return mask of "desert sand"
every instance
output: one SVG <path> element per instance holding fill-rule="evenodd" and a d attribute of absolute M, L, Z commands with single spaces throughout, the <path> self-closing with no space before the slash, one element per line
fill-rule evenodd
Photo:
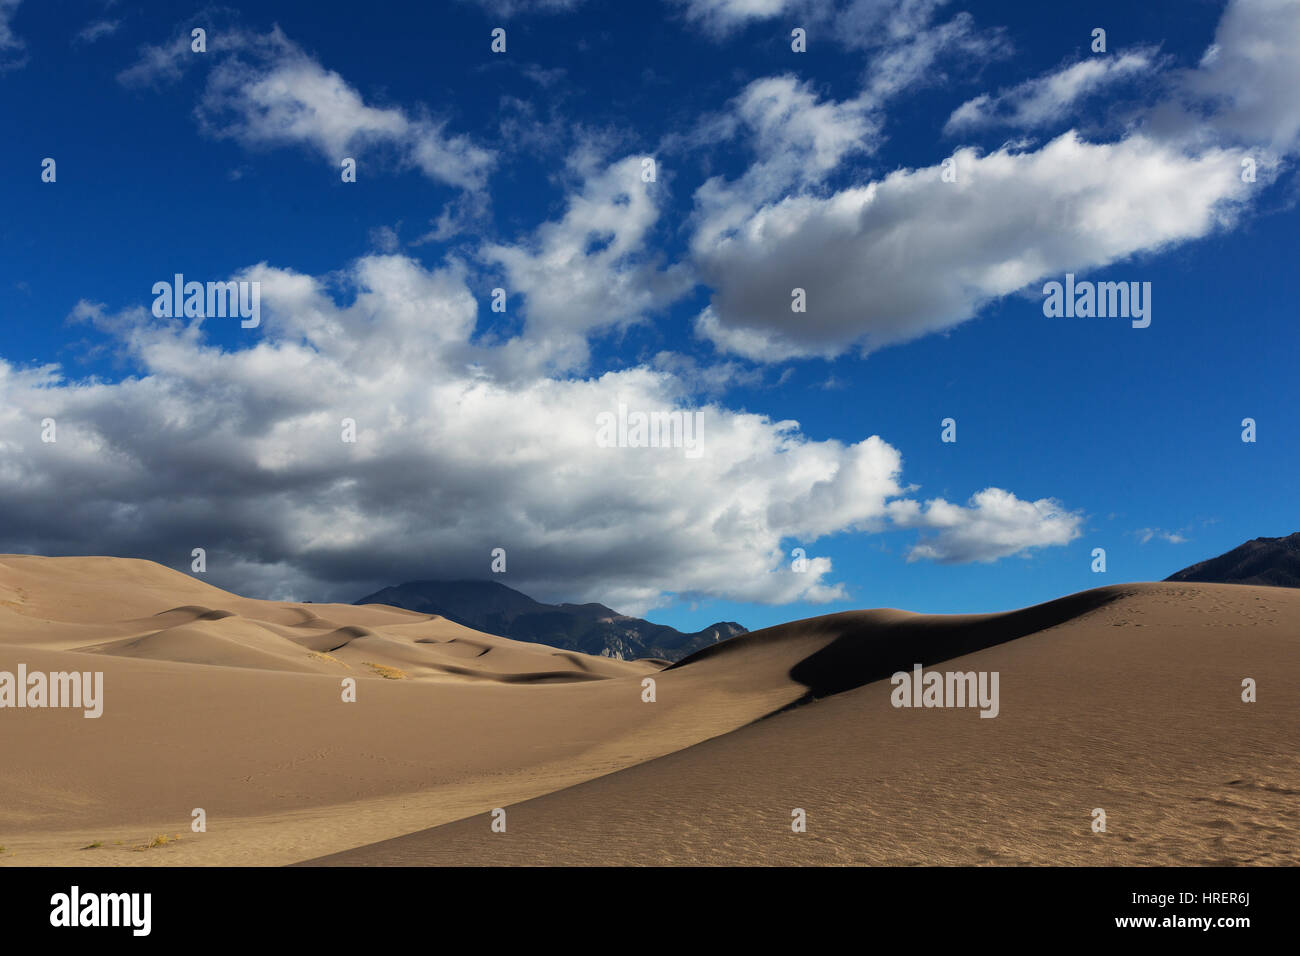
<path fill-rule="evenodd" d="M 941 616 L 880 609 L 812 618 L 734 638 L 670 667 L 574 654 L 479 633 L 437 617 L 385 607 L 266 602 L 242 598 L 148 561 L 0 555 L 0 671 L 103 671 L 104 716 L 63 709 L 0 709 L 0 866 L 42 865 L 919 864 L 1296 864 L 1300 855 L 1300 590 L 1208 584 L 1126 584 L 1100 588 L 1008 614 Z M 976 709 L 892 707 L 890 674 L 917 663 L 936 669 L 1000 673 L 1000 714 L 984 720 Z M 492 832 L 490 810 L 506 808 L 506 833 Z M 1258 682 L 1258 701 L 1242 702 L 1242 679 Z M 207 832 L 190 831 L 192 809 L 206 811 Z M 342 679 L 356 680 L 356 703 L 342 701 Z M 1093 809 L 1105 809 L 1107 832 L 1092 832 Z M 806 812 L 807 832 L 791 831 L 793 809 Z M 641 699 L 647 676 L 656 682 L 654 703 Z"/>

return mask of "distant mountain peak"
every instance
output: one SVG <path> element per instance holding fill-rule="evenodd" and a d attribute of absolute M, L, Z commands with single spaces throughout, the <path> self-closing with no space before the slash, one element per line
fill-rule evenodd
<path fill-rule="evenodd" d="M 521 641 L 544 644 L 561 649 L 622 659 L 655 658 L 674 662 L 697 650 L 748 631 L 736 622 L 717 622 L 698 632 L 688 633 L 623 614 L 598 603 L 545 605 L 498 581 L 473 579 L 460 581 L 416 581 L 388 587 L 357 600 L 355 604 L 384 604 L 427 614 L 436 614 L 470 628 Z"/>
<path fill-rule="evenodd" d="M 1298 588 L 1300 584 L 1300 531 L 1284 537 L 1260 537 L 1250 540 L 1228 552 L 1190 566 L 1168 577 L 1165 581 L 1176 581 L 1210 583 L 1229 583 Z"/>

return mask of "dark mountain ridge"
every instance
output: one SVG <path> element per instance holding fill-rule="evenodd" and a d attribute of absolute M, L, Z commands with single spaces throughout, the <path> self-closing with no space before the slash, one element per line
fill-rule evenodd
<path fill-rule="evenodd" d="M 1300 588 L 1300 531 L 1285 537 L 1262 537 L 1251 540 L 1224 554 L 1192 565 L 1169 576 L 1165 581 L 1248 584 Z"/>
<path fill-rule="evenodd" d="M 625 615 L 598 603 L 576 604 L 544 604 L 496 581 L 468 580 L 462 581 L 419 581 L 388 587 L 357 600 L 355 604 L 383 604 L 429 614 L 436 614 L 473 629 L 517 640 L 549 645 L 556 648 L 629 660 L 651 657 L 672 661 L 748 630 L 735 622 L 719 622 L 695 633 L 683 633 L 673 628 Z"/>

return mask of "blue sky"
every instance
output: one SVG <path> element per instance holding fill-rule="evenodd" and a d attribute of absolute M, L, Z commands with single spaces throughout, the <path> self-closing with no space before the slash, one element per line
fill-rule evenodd
<path fill-rule="evenodd" d="M 1156 579 L 1250 539 L 1298 530 L 1287 491 L 1296 472 L 1296 205 L 1300 8 L 1280 1 L 1090 4 L 694 0 L 639 4 L 489 2 L 353 5 L 267 2 L 246 8 L 0 0 L 3 218 L 0 222 L 0 551 L 141 556 L 188 571 L 193 547 L 208 551 L 207 580 L 251 596 L 346 601 L 384 584 L 425 577 L 489 577 L 489 550 L 507 549 L 505 583 L 550 600 L 596 600 L 689 630 L 723 618 L 757 626 L 860 606 L 943 612 L 999 610 L 1117 581 Z M 596 447 L 593 416 L 622 402 L 635 409 L 700 411 L 704 458 L 690 461 L 677 449 Z M 154 317 L 152 286 L 173 277 L 260 282 L 262 324 Z M 1042 285 L 1069 272 L 1088 280 L 1150 282 L 1152 319 L 1045 317 Z M 340 442 L 341 418 L 358 421 L 358 442 Z M 796 575 L 789 552 L 799 546 L 815 563 Z M 792 287 L 806 288 L 808 313 L 790 311 Z M 341 158 L 357 159 L 357 182 L 341 181 Z M 945 417 L 957 420 L 957 442 L 939 441 Z M 807 30 L 807 53 L 791 51 L 793 28 Z M 490 51 L 492 28 L 506 29 L 506 52 Z M 508 292 L 504 315 L 488 308 L 496 287 Z M 1244 417 L 1257 420 L 1257 442 L 1241 441 Z M 45 417 L 58 423 L 57 442 L 40 441 Z M 1091 572 L 1096 547 L 1106 549 L 1106 573 Z M 206 51 L 191 50 L 193 28 L 206 30 Z"/>

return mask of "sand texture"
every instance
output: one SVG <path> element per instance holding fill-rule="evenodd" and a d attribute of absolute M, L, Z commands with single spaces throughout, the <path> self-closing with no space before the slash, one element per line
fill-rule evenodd
<path fill-rule="evenodd" d="M 0 866 L 71 865 L 839 864 L 1297 864 L 1300 848 L 1300 590 L 1182 583 L 1115 585 L 1002 615 L 939 616 L 882 610 L 827 615 L 743 635 L 664 669 L 662 662 L 622 662 L 494 637 L 436 617 L 386 607 L 281 603 L 241 598 L 150 562 L 113 558 L 0 555 L 0 671 L 103 671 L 104 712 L 93 720 L 72 709 L 0 709 Z M 891 674 L 919 663 L 933 669 L 999 673 L 999 715 L 987 720 L 974 708 L 892 707 Z M 506 809 L 506 833 L 492 832 L 490 810 Z M 1258 701 L 1242 702 L 1242 679 L 1257 681 Z M 207 832 L 191 831 L 193 809 L 206 811 Z M 807 832 L 791 831 L 794 809 L 806 812 Z M 343 679 L 356 679 L 356 702 L 343 701 Z M 1091 830 L 1096 807 L 1106 811 L 1107 832 Z M 646 677 L 655 680 L 655 702 L 642 700 Z"/>

